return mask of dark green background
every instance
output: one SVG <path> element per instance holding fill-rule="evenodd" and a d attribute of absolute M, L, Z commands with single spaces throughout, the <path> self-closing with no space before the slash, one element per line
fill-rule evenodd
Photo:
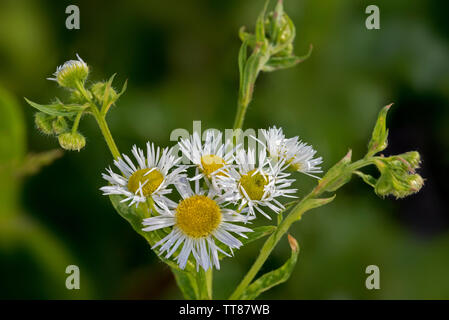
<path fill-rule="evenodd" d="M 421 193 L 403 200 L 379 199 L 370 188 L 355 178 L 340 191 L 332 204 L 308 213 L 290 232 L 298 239 L 302 251 L 292 279 L 260 297 L 279 299 L 385 299 L 449 299 L 449 221 L 447 200 L 449 152 L 449 26 L 447 1 L 341 1 L 285 0 L 285 8 L 297 27 L 295 53 L 303 55 L 311 42 L 315 48 L 311 58 L 293 69 L 262 75 L 256 85 L 254 101 L 249 107 L 245 128 L 265 128 L 272 125 L 282 126 L 289 136 L 297 135 L 314 146 L 325 160 L 323 166 L 326 170 L 351 148 L 355 159 L 362 157 L 378 112 L 384 105 L 395 102 L 389 117 L 390 145 L 385 154 L 399 153 L 415 149 L 421 152 L 424 160 L 421 173 L 427 181 Z M 116 89 L 128 78 L 128 89 L 108 117 L 111 130 L 121 151 L 128 152 L 134 143 L 142 147 L 147 140 L 170 146 L 169 133 L 176 128 L 192 129 L 192 120 L 201 120 L 204 128 L 230 128 L 235 114 L 238 82 L 237 55 L 240 43 L 236 33 L 242 24 L 251 28 L 264 2 L 260 0 L 124 1 L 24 1 L 2 0 L 0 4 L 0 82 L 2 101 L 13 98 L 26 123 L 27 152 L 40 152 L 59 147 L 56 140 L 39 134 L 34 128 L 32 108 L 25 104 L 23 96 L 43 104 L 63 95 L 56 83 L 46 80 L 57 66 L 79 54 L 91 66 L 90 80 L 104 80 L 117 71 Z M 28 218 L 19 221 L 12 233 L 6 218 L 0 220 L 0 298 L 130 298 L 160 299 L 181 297 L 168 268 L 159 262 L 147 245 L 113 209 L 109 201 L 98 189 L 104 184 L 100 174 L 112 161 L 93 118 L 86 118 L 79 129 L 87 138 L 87 146 L 80 153 L 69 152 L 36 175 L 19 182 L 2 170 L 0 217 L 18 213 Z M 216 298 L 225 298 L 242 277 L 261 245 L 260 240 L 237 251 L 235 258 L 222 261 L 222 270 L 215 273 Z M 81 291 L 65 290 L 65 266 L 69 264 L 79 265 L 81 272 Z M 365 267 L 371 264 L 379 265 L 381 274 L 381 290 L 368 291 L 365 287 Z M 365 7 L 370 4 L 379 4 L 381 17 L 381 30 L 365 29 Z M 81 12 L 81 30 L 66 30 L 65 7 L 77 3 Z M 288 241 L 283 240 L 265 266 L 266 271 L 281 265 L 289 255 Z M 5 135 L 1 147 L 3 161 L 17 145 Z M 314 183 L 312 178 L 300 176 L 299 187 L 304 195 Z M 5 116 L 0 123 L 3 135 L 8 125 Z"/>

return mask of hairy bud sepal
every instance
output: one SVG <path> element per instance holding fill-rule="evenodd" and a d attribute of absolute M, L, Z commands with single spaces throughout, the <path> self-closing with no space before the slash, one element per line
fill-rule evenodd
<path fill-rule="evenodd" d="M 54 117 L 48 115 L 42 112 L 37 112 L 35 115 L 35 124 L 38 130 L 47 135 L 52 135 L 53 133 L 52 122 L 54 118 Z"/>
<path fill-rule="evenodd" d="M 75 151 L 80 151 L 85 145 L 86 144 L 86 140 L 84 136 L 78 132 L 68 132 L 62 134 L 58 136 L 58 140 L 61 147 L 66 150 Z"/>
<path fill-rule="evenodd" d="M 424 184 L 424 180 L 419 174 L 415 173 L 416 163 L 416 154 L 413 154 L 412 160 L 415 161 L 415 166 L 405 160 L 404 155 L 393 156 L 386 158 L 379 158 L 375 160 L 375 164 L 381 174 L 374 187 L 375 193 L 381 197 L 383 197 L 391 195 L 397 198 L 403 198 L 419 191 Z M 411 155 L 410 153 L 406 153 L 406 157 Z"/>
<path fill-rule="evenodd" d="M 61 117 L 58 117 L 52 121 L 52 125 L 53 133 L 57 135 L 58 135 L 67 131 L 68 130 L 68 126 L 67 122 L 65 118 L 60 116 Z"/>
<path fill-rule="evenodd" d="M 59 66 L 54 74 L 54 78 L 47 78 L 50 80 L 56 81 L 60 86 L 69 89 L 78 89 L 80 85 L 83 85 L 87 78 L 89 73 L 89 68 L 85 62 L 77 55 L 78 60 L 70 60 Z"/>

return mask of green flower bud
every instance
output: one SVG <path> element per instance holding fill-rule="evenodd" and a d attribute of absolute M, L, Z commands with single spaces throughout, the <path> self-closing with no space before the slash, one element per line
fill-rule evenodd
<path fill-rule="evenodd" d="M 108 83 L 104 82 L 97 82 L 90 89 L 93 95 L 98 101 L 102 103 L 106 100 L 107 101 L 113 102 L 114 101 L 118 98 L 118 94 L 117 93 Z M 109 89 L 107 91 L 107 96 L 105 96 L 106 90 L 106 89 L 109 85 Z"/>
<path fill-rule="evenodd" d="M 67 123 L 64 117 L 57 117 L 56 119 L 52 121 L 52 125 L 53 131 L 56 135 L 58 135 L 66 131 L 67 131 L 68 127 Z"/>
<path fill-rule="evenodd" d="M 423 187 L 424 183 L 424 179 L 418 174 L 412 174 L 414 175 L 409 175 L 407 181 L 410 187 L 411 193 L 415 193 L 417 192 Z"/>
<path fill-rule="evenodd" d="M 409 163 L 412 168 L 415 169 L 419 168 L 421 161 L 420 155 L 419 152 L 415 151 L 411 151 L 397 156 L 402 158 Z"/>
<path fill-rule="evenodd" d="M 289 18 L 285 13 L 281 12 L 270 12 L 265 22 L 266 35 L 272 44 L 280 44 L 291 43 L 293 40 L 293 36 L 295 32 L 294 26 L 290 23 Z"/>
<path fill-rule="evenodd" d="M 283 50 L 279 51 L 276 55 L 276 57 L 284 57 L 291 56 L 293 52 L 293 44 L 291 43 L 289 43 Z"/>
<path fill-rule="evenodd" d="M 53 134 L 52 122 L 53 118 L 53 117 L 46 114 L 42 112 L 37 112 L 35 115 L 35 124 L 38 130 L 39 130 L 45 134 L 49 135 Z"/>
<path fill-rule="evenodd" d="M 75 150 L 79 151 L 85 146 L 86 142 L 85 137 L 79 133 L 78 132 L 72 133 L 73 132 L 68 132 L 59 135 L 58 138 L 59 143 L 62 148 L 68 150 L 75 151 Z"/>
<path fill-rule="evenodd" d="M 57 82 L 60 86 L 71 89 L 76 89 L 78 83 L 84 83 L 87 78 L 89 71 L 87 64 L 77 55 L 78 60 L 70 60 L 66 62 L 61 66 L 59 66 L 54 74 L 55 78 L 48 78 L 48 80 L 52 80 Z"/>
<path fill-rule="evenodd" d="M 86 99 L 81 92 L 77 90 L 73 90 L 70 95 L 69 99 L 71 103 L 78 104 L 84 104 L 86 101 Z M 86 93 L 90 96 L 91 96 L 90 92 L 86 90 Z"/>
<path fill-rule="evenodd" d="M 383 197 L 391 194 L 397 198 L 402 198 L 418 192 L 424 184 L 424 180 L 419 174 L 411 173 L 409 165 L 404 163 L 404 159 L 397 156 L 391 157 L 376 161 L 375 163 L 381 173 L 381 175 L 375 186 L 375 191 L 378 195 Z"/>

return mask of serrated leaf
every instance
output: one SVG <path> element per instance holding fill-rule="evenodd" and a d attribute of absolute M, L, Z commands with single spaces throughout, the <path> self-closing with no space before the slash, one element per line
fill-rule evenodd
<path fill-rule="evenodd" d="M 288 238 L 292 251 L 291 256 L 285 264 L 279 268 L 263 275 L 248 286 L 246 290 L 242 294 L 238 299 L 245 300 L 252 300 L 259 296 L 262 293 L 270 289 L 275 286 L 280 284 L 288 280 L 296 264 L 299 253 L 299 247 L 297 242 L 294 238 L 289 235 Z"/>
<path fill-rule="evenodd" d="M 31 101 L 26 98 L 24 98 L 29 105 L 46 114 L 54 116 L 73 116 L 75 115 L 86 108 L 86 106 L 80 105 L 65 105 L 60 102 L 58 102 L 54 104 L 42 105 L 35 103 Z"/>

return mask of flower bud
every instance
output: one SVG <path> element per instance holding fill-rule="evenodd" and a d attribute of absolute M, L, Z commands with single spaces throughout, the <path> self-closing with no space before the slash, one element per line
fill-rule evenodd
<path fill-rule="evenodd" d="M 116 91 L 115 91 L 110 85 L 108 90 L 107 91 L 107 96 L 105 96 L 106 90 L 107 86 L 108 88 L 108 83 L 102 82 L 97 82 L 90 89 L 93 95 L 98 101 L 102 102 L 106 101 L 110 101 L 112 102 L 116 100 L 118 96 Z"/>
<path fill-rule="evenodd" d="M 50 80 L 56 81 L 60 86 L 71 89 L 76 89 L 78 83 L 83 83 L 87 78 L 89 71 L 87 64 L 77 55 L 78 60 L 70 60 L 66 62 L 61 66 L 59 66 L 54 74 L 55 78 L 47 78 Z"/>
<path fill-rule="evenodd" d="M 67 131 L 68 127 L 67 123 L 64 117 L 57 117 L 56 119 L 52 121 L 52 126 L 53 132 L 57 135 L 58 135 L 66 131 Z"/>
<path fill-rule="evenodd" d="M 409 184 L 411 192 L 411 193 L 415 193 L 417 192 L 423 187 L 424 183 L 424 179 L 418 174 L 409 175 L 409 176 L 407 180 Z"/>
<path fill-rule="evenodd" d="M 70 96 L 69 98 L 71 103 L 78 104 L 84 104 L 86 101 L 86 99 L 81 92 L 77 90 L 73 90 L 70 94 Z M 91 96 L 90 92 L 86 90 L 86 93 L 90 96 Z"/>
<path fill-rule="evenodd" d="M 410 174 L 410 169 L 408 165 L 405 165 L 403 161 L 398 160 L 398 156 L 393 156 L 382 160 L 376 161 L 376 165 L 381 173 L 381 175 L 375 186 L 375 193 L 383 197 L 391 194 L 397 198 L 402 198 L 418 192 L 422 188 L 424 181 L 422 177 L 418 174 Z M 416 155 L 414 155 L 415 159 Z"/>
<path fill-rule="evenodd" d="M 52 121 L 53 117 L 46 114 L 42 112 L 37 112 L 35 115 L 35 124 L 38 129 L 39 130 L 45 134 L 49 135 L 53 134 Z"/>
<path fill-rule="evenodd" d="M 411 151 L 400 155 L 399 156 L 409 163 L 412 168 L 415 169 L 419 168 L 421 161 L 420 155 L 419 152 L 415 151 Z"/>
<path fill-rule="evenodd" d="M 62 148 L 68 150 L 75 151 L 75 150 L 79 151 L 85 146 L 86 142 L 84 136 L 77 132 L 73 133 L 72 132 L 69 132 L 58 135 L 58 139 L 59 143 Z"/>

